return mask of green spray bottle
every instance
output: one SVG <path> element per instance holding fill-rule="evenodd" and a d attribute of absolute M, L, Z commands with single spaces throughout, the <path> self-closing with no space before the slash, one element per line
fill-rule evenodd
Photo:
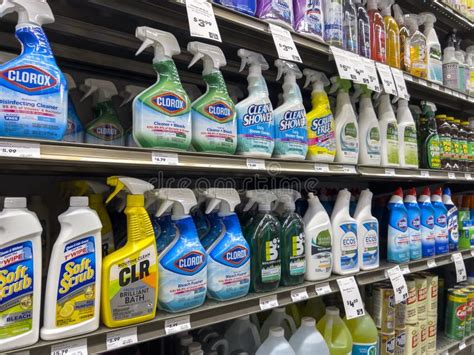
<path fill-rule="evenodd" d="M 171 57 L 180 53 L 180 48 L 174 34 L 143 26 L 136 28 L 136 37 L 143 41 L 136 54 L 138 55 L 151 45 L 154 49 L 153 67 L 158 75 L 158 81 L 135 98 L 133 104 L 133 138 L 140 147 L 156 148 L 154 147 L 182 150 L 187 150 L 191 142 L 191 104 L 188 96 L 181 83 L 176 66 Z"/>
<path fill-rule="evenodd" d="M 419 124 L 420 129 L 419 141 L 418 145 L 421 152 L 420 154 L 421 162 L 420 167 L 432 169 L 441 169 L 440 150 L 440 144 L 436 121 L 435 117 L 436 107 L 434 103 L 427 101 L 422 101 L 421 103 L 422 113 Z"/>
<path fill-rule="evenodd" d="M 274 205 L 274 210 L 281 225 L 280 241 L 281 259 L 281 285 L 286 286 L 301 284 L 304 280 L 306 268 L 305 253 L 305 235 L 304 230 L 305 228 L 303 220 L 295 211 L 295 201 L 301 198 L 301 194 L 295 190 L 287 189 L 276 189 L 271 191 L 278 197 Z"/>
<path fill-rule="evenodd" d="M 223 76 L 219 68 L 226 65 L 226 60 L 222 51 L 219 47 L 199 42 L 189 42 L 187 48 L 194 56 L 188 68 L 195 64 L 198 60 L 203 59 L 203 79 L 207 85 L 207 89 L 205 94 L 192 103 L 192 144 L 196 151 L 203 152 L 226 154 L 234 154 L 236 150 L 237 140 L 236 112 L 234 103 L 229 96 Z"/>
<path fill-rule="evenodd" d="M 267 190 L 249 190 L 246 194 L 248 201 L 243 211 L 249 211 L 256 202 L 258 205 L 258 212 L 249 225 L 245 228 L 244 235 L 250 247 L 251 263 L 251 291 L 256 292 L 266 292 L 278 288 L 281 277 L 280 235 L 281 226 L 276 217 L 271 212 L 271 203 L 277 199 L 275 194 Z"/>

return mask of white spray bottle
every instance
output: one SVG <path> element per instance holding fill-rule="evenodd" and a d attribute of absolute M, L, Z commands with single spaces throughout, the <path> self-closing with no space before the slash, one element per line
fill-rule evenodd
<path fill-rule="evenodd" d="M 407 168 L 419 168 L 418 155 L 418 147 L 416 126 L 412 115 L 408 105 L 408 100 L 400 98 L 398 101 L 397 117 L 398 133 L 398 140 L 399 146 L 398 150 L 400 167 Z"/>
<path fill-rule="evenodd" d="M 424 34 L 426 38 L 427 47 L 428 65 L 428 79 L 437 83 L 442 84 L 443 82 L 442 53 L 441 46 L 438 37 L 434 28 L 434 24 L 436 21 L 435 15 L 429 12 L 424 12 L 419 14 L 423 22 L 424 26 Z"/>
<path fill-rule="evenodd" d="M 126 85 L 124 89 L 120 94 L 124 99 L 120 105 L 120 109 L 121 108 L 129 104 L 138 95 L 146 89 L 145 87 L 134 85 Z M 133 137 L 132 128 L 132 116 L 127 117 L 127 125 L 124 125 L 125 133 L 125 142 L 126 146 L 134 147 L 138 147 L 138 146 Z"/>
<path fill-rule="evenodd" d="M 354 215 L 354 218 L 357 222 L 358 250 L 359 264 L 361 270 L 371 270 L 379 267 L 379 261 L 380 257 L 379 248 L 379 224 L 378 219 L 373 216 L 371 211 L 372 207 L 372 201 L 373 193 L 368 189 L 366 189 L 361 191 Z"/>
<path fill-rule="evenodd" d="M 378 115 L 381 143 L 381 165 L 385 167 L 399 167 L 399 154 L 398 127 L 397 122 L 390 100 L 390 95 L 384 92 L 383 92 L 376 101 L 376 105 L 378 108 Z"/>

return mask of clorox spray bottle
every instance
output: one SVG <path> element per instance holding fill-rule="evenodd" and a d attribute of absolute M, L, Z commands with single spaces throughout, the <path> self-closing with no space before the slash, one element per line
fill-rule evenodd
<path fill-rule="evenodd" d="M 85 135 L 84 128 L 78 115 L 75 106 L 71 97 L 72 93 L 77 91 L 77 86 L 72 76 L 67 73 L 63 73 L 67 80 L 68 86 L 68 106 L 67 129 L 63 138 L 63 141 L 79 143 L 83 143 L 85 138 L 84 135 Z"/>
<path fill-rule="evenodd" d="M 277 81 L 284 74 L 283 93 L 283 103 L 274 110 L 275 128 L 275 144 L 274 157 L 281 158 L 304 160 L 307 153 L 307 140 L 306 117 L 306 112 L 303 104 L 301 92 L 296 80 L 302 77 L 302 73 L 296 64 L 288 61 L 277 59 L 274 64 L 278 69 Z"/>
<path fill-rule="evenodd" d="M 237 154 L 244 155 L 251 155 L 266 158 L 271 157 L 274 147 L 275 132 L 273 114 L 273 110 L 266 82 L 262 74 L 262 70 L 268 70 L 269 66 L 262 54 L 243 49 L 238 49 L 238 55 L 241 59 L 241 63 L 240 72 L 249 64 L 248 87 L 249 96 L 236 105 L 237 115 Z"/>
<path fill-rule="evenodd" d="M 151 184 L 135 178 L 118 176 L 112 176 L 107 179 L 107 184 L 116 188 L 106 201 L 107 204 L 124 189 L 127 193 L 125 213 L 127 217 L 127 242 L 122 248 L 108 255 L 103 259 L 102 272 L 102 291 L 101 314 L 102 320 L 107 327 L 111 328 L 138 323 L 155 318 L 158 292 L 157 252 L 155 238 L 152 225 L 148 214 L 145 208 L 145 199 L 144 194 L 155 187 Z"/>
<path fill-rule="evenodd" d="M 250 285 L 250 248 L 242 233 L 238 218 L 234 210 L 235 206 L 240 203 L 240 197 L 235 189 L 226 189 L 210 188 L 205 191 L 206 195 L 210 200 L 207 206 L 206 212 L 210 212 L 219 206 L 219 211 L 217 217 L 220 223 L 223 227 L 221 233 L 215 241 L 207 250 L 208 257 L 207 274 L 207 292 L 209 297 L 215 299 L 223 301 L 245 296 L 248 293 Z"/>
<path fill-rule="evenodd" d="M 435 246 L 434 223 L 434 209 L 431 203 L 430 195 L 430 191 L 429 187 L 425 187 L 423 191 L 418 198 L 418 202 L 420 209 L 421 214 L 420 225 L 422 249 L 422 258 L 435 256 Z"/>
<path fill-rule="evenodd" d="M 304 68 L 303 73 L 306 77 L 305 88 L 311 83 L 312 87 L 311 99 L 312 103 L 312 109 L 306 115 L 306 119 L 308 142 L 308 148 L 307 159 L 319 162 L 333 162 L 335 157 L 336 151 L 335 124 L 331 110 L 328 97 L 323 87 L 330 85 L 330 82 L 324 73 Z"/>
<path fill-rule="evenodd" d="M 379 224 L 378 219 L 373 216 L 371 211 L 372 207 L 372 201 L 373 193 L 368 189 L 366 189 L 361 192 L 354 215 L 354 218 L 357 222 L 357 226 L 359 265 L 361 270 L 370 270 L 379 267 L 379 261 L 380 257 L 379 248 Z"/>
<path fill-rule="evenodd" d="M 442 191 L 441 187 L 438 187 L 431 196 L 431 201 L 434 211 L 434 225 L 435 247 L 435 253 L 436 255 L 448 253 L 449 249 L 448 233 L 447 216 L 448 212 L 442 199 Z"/>
<path fill-rule="evenodd" d="M 153 67 L 158 76 L 157 82 L 135 98 L 133 104 L 133 135 L 137 144 L 142 147 L 154 147 L 187 150 L 191 142 L 191 104 L 188 96 L 181 83 L 177 69 L 172 57 L 180 53 L 180 48 L 178 42 L 173 34 L 148 27 L 142 26 L 136 28 L 135 36 L 144 42 L 135 54 L 139 54 L 152 45 L 154 50 Z"/>
<path fill-rule="evenodd" d="M 200 242 L 194 222 L 189 213 L 191 208 L 196 204 L 196 197 L 191 189 L 179 189 L 163 188 L 154 192 L 161 203 L 156 215 L 159 216 L 172 207 L 172 219 L 177 229 L 177 234 L 172 243 L 165 248 L 158 258 L 160 279 L 159 286 L 160 290 L 158 301 L 160 309 L 172 312 L 184 311 L 202 305 L 206 297 L 207 283 L 207 257 L 206 252 Z"/>
<path fill-rule="evenodd" d="M 403 190 L 399 187 L 390 199 L 387 207 L 389 212 L 387 236 L 387 261 L 395 263 L 401 263 L 408 262 L 410 259 L 409 238 L 408 225 L 408 213 L 403 202 Z"/>
<path fill-rule="evenodd" d="M 213 153 L 234 154 L 237 146 L 237 136 L 236 113 L 235 106 L 232 100 L 229 96 L 223 76 L 219 68 L 226 65 L 226 60 L 222 51 L 219 47 L 199 42 L 189 42 L 187 49 L 194 56 L 188 68 L 195 64 L 198 60 L 203 59 L 203 79 L 207 85 L 206 93 L 192 103 L 192 144 L 196 151 Z"/>
<path fill-rule="evenodd" d="M 0 13 L 1 17 L 13 12 L 18 12 L 18 23 L 16 27 L 15 34 L 22 46 L 22 53 L 17 58 L 7 62 L 0 66 L 0 98 L 0 136 L 61 140 L 66 132 L 67 124 L 67 82 L 57 65 L 47 38 L 41 26 L 54 22 L 54 17 L 48 3 L 43 0 L 4 0 L 0 6 Z"/>

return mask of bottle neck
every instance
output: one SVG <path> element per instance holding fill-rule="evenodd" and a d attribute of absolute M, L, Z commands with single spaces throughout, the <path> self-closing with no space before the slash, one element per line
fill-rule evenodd
<path fill-rule="evenodd" d="M 22 46 L 22 54 L 24 55 L 33 54 L 53 57 L 52 51 L 50 45 L 44 32 L 41 26 L 33 24 L 22 24 L 16 26 L 16 35 L 17 39 L 21 42 Z"/>
<path fill-rule="evenodd" d="M 154 59 L 153 67 L 159 76 L 159 83 L 168 81 L 172 82 L 181 83 L 177 68 L 174 62 L 171 58 L 163 57 L 155 61 Z"/>
<path fill-rule="evenodd" d="M 292 100 L 302 100 L 301 92 L 298 85 L 297 86 L 296 80 L 293 76 L 287 75 L 284 82 L 283 87 L 282 85 L 283 90 L 283 94 L 284 102 Z"/>
<path fill-rule="evenodd" d="M 219 70 L 215 70 L 210 73 L 203 76 L 203 80 L 206 82 L 208 90 L 207 91 L 208 93 L 217 94 L 222 94 L 220 95 L 226 94 L 228 95 L 227 89 L 224 78 L 222 74 Z"/>
<path fill-rule="evenodd" d="M 143 195 L 127 195 L 127 206 L 124 212 L 127 217 L 127 234 L 128 242 L 132 242 L 141 240 L 150 237 L 154 237 L 154 232 L 148 213 L 144 207 L 144 199 Z"/>
<path fill-rule="evenodd" d="M 191 239 L 195 237 L 197 237 L 197 231 L 195 225 L 191 216 L 185 214 L 184 218 L 182 218 L 175 220 L 173 219 L 176 226 L 176 227 L 179 231 L 180 238 L 185 239 Z"/>
<path fill-rule="evenodd" d="M 105 115 L 110 115 L 115 116 L 116 114 L 112 101 L 109 99 L 108 101 L 98 102 L 95 107 L 96 117 L 101 117 Z"/>

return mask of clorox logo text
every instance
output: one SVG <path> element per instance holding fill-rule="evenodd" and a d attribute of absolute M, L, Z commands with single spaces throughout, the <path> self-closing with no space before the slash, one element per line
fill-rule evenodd
<path fill-rule="evenodd" d="M 206 106 L 204 109 L 205 112 L 218 122 L 226 122 L 233 117 L 234 113 L 234 110 L 224 102 L 220 101 Z"/>
<path fill-rule="evenodd" d="M 248 249 L 243 246 L 239 245 L 238 245 L 225 252 L 224 255 L 224 260 L 232 264 L 237 265 L 241 264 L 242 262 L 243 261 L 247 259 L 249 252 L 248 254 Z"/>
<path fill-rule="evenodd" d="M 205 258 L 204 254 L 201 253 L 197 251 L 192 251 L 175 261 L 175 266 L 179 269 L 183 271 L 191 273 L 194 272 L 199 269 L 204 262 Z"/>
<path fill-rule="evenodd" d="M 43 70 L 37 67 L 30 65 L 26 65 L 22 66 L 15 67 L 2 71 L 0 74 L 3 78 L 12 84 L 22 89 L 27 91 L 32 92 L 43 90 L 56 86 L 58 82 L 55 77 Z"/>
<path fill-rule="evenodd" d="M 174 93 L 170 92 L 166 92 L 152 98 L 152 103 L 160 109 L 165 112 L 169 114 L 177 114 L 181 112 L 187 108 L 186 101 L 182 98 Z"/>

